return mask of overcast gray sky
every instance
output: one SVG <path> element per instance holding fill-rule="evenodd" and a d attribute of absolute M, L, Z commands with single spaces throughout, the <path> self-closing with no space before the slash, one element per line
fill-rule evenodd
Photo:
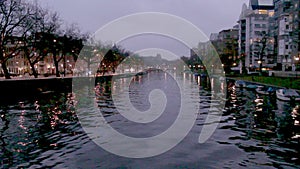
<path fill-rule="evenodd" d="M 39 0 L 40 4 L 53 10 L 59 12 L 62 18 L 69 24 L 77 22 L 83 32 L 88 32 L 93 33 L 102 26 L 113 20 L 123 16 L 139 12 L 158 12 L 169 13 L 183 18 L 194 24 L 208 36 L 212 33 L 218 32 L 223 29 L 230 28 L 238 23 L 237 22 L 241 9 L 243 3 L 248 4 L 248 0 Z"/>

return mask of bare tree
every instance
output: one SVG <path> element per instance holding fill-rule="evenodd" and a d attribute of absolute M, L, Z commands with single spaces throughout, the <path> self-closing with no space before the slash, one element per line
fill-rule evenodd
<path fill-rule="evenodd" d="M 23 28 L 28 24 L 28 17 L 34 15 L 26 3 L 22 0 L 2 0 L 0 3 L 0 63 L 6 79 L 11 79 L 9 71 L 7 67 L 7 61 L 15 56 L 19 53 L 21 48 L 23 44 L 21 42 L 28 31 L 28 30 Z M 15 43 L 15 40 L 20 40 L 19 42 Z"/>
<path fill-rule="evenodd" d="M 49 12 L 49 11 L 42 8 L 36 3 L 31 5 L 30 6 L 34 14 L 34 16 L 28 18 L 28 23 L 24 29 L 28 29 L 29 30 L 24 39 L 24 44 L 23 49 L 24 55 L 30 66 L 32 73 L 36 79 L 38 77 L 38 73 L 35 67 L 37 63 L 43 60 L 45 56 L 49 53 L 49 47 L 47 42 L 48 40 L 48 34 L 56 31 L 57 27 L 56 25 L 51 23 L 48 18 L 52 18 L 52 15 L 56 15 L 55 13 L 53 14 Z"/>
<path fill-rule="evenodd" d="M 87 39 L 87 35 L 83 34 L 81 34 L 78 27 L 74 24 L 70 25 L 65 31 L 61 30 L 57 31 L 50 36 L 49 39 L 49 44 L 51 53 L 52 53 L 54 65 L 56 70 L 56 77 L 60 77 L 59 65 L 63 60 L 62 66 L 63 64 L 63 72 L 65 76 L 66 74 L 66 56 L 69 55 L 74 57 L 74 61 L 76 60 L 83 46 L 83 42 Z M 54 15 L 52 19 L 52 25 L 59 25 L 56 21 L 58 20 Z"/>
<path fill-rule="evenodd" d="M 67 55 L 72 56 L 74 61 L 76 61 L 80 52 L 81 51 L 83 47 L 83 43 L 88 39 L 88 34 L 82 34 L 80 31 L 79 27 L 75 24 L 70 24 L 72 25 L 67 26 L 66 31 L 65 29 L 64 34 L 61 38 L 62 39 L 61 50 L 61 58 L 63 61 L 63 69 L 64 77 L 66 74 L 66 57 Z"/>
<path fill-rule="evenodd" d="M 27 23 L 23 29 L 28 29 L 28 31 L 25 35 L 24 44 L 23 48 L 24 54 L 31 68 L 32 74 L 33 72 L 34 77 L 38 78 L 38 73 L 36 69 L 36 64 L 41 61 L 43 61 L 48 54 L 52 54 L 53 59 L 57 74 L 59 75 L 58 64 L 63 58 L 59 56 L 62 40 L 58 38 L 61 31 L 60 27 L 61 23 L 60 17 L 57 12 L 53 12 L 46 10 L 42 8 L 37 4 L 32 4 L 28 5 L 30 9 L 34 15 L 27 18 Z"/>
<path fill-rule="evenodd" d="M 110 72 L 115 73 L 117 68 L 122 62 L 122 61 L 130 55 L 130 52 L 123 49 L 119 46 L 114 45 L 112 48 L 107 48 L 105 49 L 109 49 L 105 54 L 103 57 L 103 59 L 101 61 L 100 68 L 99 68 L 103 75 L 107 72 L 112 71 Z M 137 60 L 137 58 L 133 58 L 130 60 Z"/>
<path fill-rule="evenodd" d="M 86 42 L 80 53 L 80 57 L 78 59 L 82 62 L 87 64 L 88 65 L 84 66 L 84 70 L 82 71 L 86 71 L 89 77 L 90 73 L 90 72 L 97 71 L 97 73 L 103 73 L 104 75 L 105 69 L 100 69 L 104 57 L 108 51 L 111 47 L 110 45 L 104 45 L 100 42 L 95 42 L 94 40 L 90 39 Z"/>
<path fill-rule="evenodd" d="M 261 74 L 262 72 L 262 62 L 264 58 L 265 54 L 265 50 L 267 45 L 267 39 L 266 35 L 263 35 L 261 42 L 261 48 L 259 52 L 259 70 Z"/>

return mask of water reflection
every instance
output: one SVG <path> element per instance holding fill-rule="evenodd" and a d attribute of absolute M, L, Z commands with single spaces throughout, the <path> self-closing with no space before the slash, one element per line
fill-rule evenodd
<path fill-rule="evenodd" d="M 244 151 L 255 153 L 265 153 L 267 156 L 276 161 L 271 161 L 267 160 L 264 165 L 277 167 L 282 166 L 295 166 L 299 165 L 299 151 L 295 149 L 299 148 L 299 139 L 296 139 L 299 134 L 299 131 L 295 124 L 296 117 L 299 117 L 293 114 L 299 114 L 299 106 L 293 103 L 283 102 L 272 96 L 259 95 L 254 92 L 239 88 L 231 87 L 229 101 L 227 103 L 227 107 L 232 107 L 231 111 L 235 117 L 235 127 L 231 128 L 244 134 L 229 138 L 229 140 L 240 140 L 240 142 L 235 144 Z"/>
<path fill-rule="evenodd" d="M 2 168 L 8 168 L 19 165 L 19 167 L 27 167 L 32 165 L 42 161 L 37 159 L 45 150 L 48 151 L 54 149 L 58 149 L 69 143 L 60 140 L 66 139 L 59 136 L 63 134 L 69 134 L 72 136 L 76 135 L 76 131 L 73 129 L 78 129 L 77 120 L 74 109 L 73 95 L 62 93 L 52 93 L 48 94 L 40 95 L 37 100 L 25 100 L 13 105 L 0 105 L 0 115 L 1 119 L 0 126 L 0 141 L 1 147 L 0 156 Z"/>
<path fill-rule="evenodd" d="M 126 159 L 110 155 L 96 147 L 82 130 L 76 116 L 76 95 L 69 93 L 59 93 L 51 92 L 12 103 L 1 103 L 0 108 L 0 168 L 22 167 L 27 168 L 70 168 L 71 159 L 82 162 L 81 157 L 85 155 L 87 162 L 72 164 L 78 168 L 92 168 L 96 166 L 104 168 L 116 168 L 120 167 L 127 168 L 172 168 L 178 166 L 185 166 L 189 168 L 219 168 L 223 167 L 234 168 L 248 167 L 253 168 L 265 167 L 274 168 L 300 168 L 300 124 L 300 108 L 299 103 L 291 103 L 278 100 L 274 96 L 260 95 L 253 91 L 241 88 L 235 88 L 232 81 L 222 81 L 218 78 L 213 79 L 206 77 L 198 76 L 188 73 L 177 73 L 176 77 L 181 78 L 185 86 L 192 82 L 199 84 L 200 92 L 193 95 L 198 96 L 200 111 L 196 123 L 189 136 L 175 149 L 160 156 L 144 160 Z M 148 82 L 155 81 L 157 85 L 176 98 L 176 86 L 172 86 L 172 82 L 166 73 L 158 74 L 153 73 L 140 76 L 136 76 L 132 79 L 128 78 L 120 78 L 117 82 L 109 80 L 96 82 L 95 88 L 89 89 L 91 93 L 95 95 L 95 101 L 109 124 L 121 132 L 132 136 L 141 137 L 153 136 L 165 130 L 172 122 L 176 116 L 176 111 L 163 117 L 163 121 L 158 122 L 154 125 L 147 125 L 135 126 L 119 114 L 111 97 L 114 91 L 124 91 L 124 85 L 131 81 L 131 98 L 137 108 L 144 110 L 150 105 L 144 100 L 151 89 L 147 87 Z M 212 138 L 206 144 L 198 144 L 197 139 L 202 126 L 206 126 L 205 122 L 211 104 L 218 105 L 218 101 L 212 96 L 225 97 L 226 105 L 223 111 L 223 116 L 218 128 Z M 169 106 L 170 111 L 178 109 L 174 98 Z M 138 90 L 142 86 L 145 90 Z"/>

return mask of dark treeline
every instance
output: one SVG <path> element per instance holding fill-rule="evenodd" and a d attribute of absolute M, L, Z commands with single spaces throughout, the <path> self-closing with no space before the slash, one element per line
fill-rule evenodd
<path fill-rule="evenodd" d="M 107 72 L 115 72 L 117 66 L 127 57 L 132 53 L 127 51 L 126 51 L 119 46 L 113 45 L 104 45 L 103 43 L 93 40 L 90 37 L 88 33 L 81 33 L 80 29 L 74 24 L 68 25 L 64 25 L 64 21 L 62 20 L 57 12 L 46 9 L 42 7 L 36 2 L 31 2 L 23 0 L 1 0 L 0 5 L 0 70 L 4 75 L 6 79 L 10 79 L 12 75 L 8 67 L 9 61 L 16 57 L 22 57 L 28 66 L 31 75 L 37 78 L 39 74 L 37 66 L 40 61 L 50 60 L 56 76 L 59 77 L 62 73 L 60 66 L 63 66 L 64 71 L 63 72 L 66 76 L 66 56 L 73 57 L 71 61 L 76 62 L 78 58 L 79 58 L 85 62 L 86 68 L 82 73 L 90 74 L 91 66 L 97 65 L 97 72 L 103 74 Z"/>
<path fill-rule="evenodd" d="M 63 22 L 57 13 L 43 8 L 36 3 L 32 3 L 28 1 L 20 0 L 2 0 L 0 3 L 0 60 L 1 68 L 6 79 L 10 79 L 11 75 L 7 67 L 9 59 L 22 55 L 28 64 L 34 77 L 38 77 L 38 73 L 36 69 L 36 65 L 39 61 L 43 61 L 46 56 L 52 56 L 52 57 L 56 71 L 56 76 L 60 76 L 58 69 L 59 62 L 63 60 L 67 54 L 73 56 L 75 61 L 76 60 L 80 51 L 83 46 L 83 41 L 87 40 L 87 35 L 81 33 L 75 24 L 62 26 Z"/>

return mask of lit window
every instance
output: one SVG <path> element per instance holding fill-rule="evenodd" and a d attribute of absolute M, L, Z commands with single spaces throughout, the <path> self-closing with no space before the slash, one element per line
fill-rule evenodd
<path fill-rule="evenodd" d="M 267 14 L 267 10 L 259 10 L 259 14 Z"/>

